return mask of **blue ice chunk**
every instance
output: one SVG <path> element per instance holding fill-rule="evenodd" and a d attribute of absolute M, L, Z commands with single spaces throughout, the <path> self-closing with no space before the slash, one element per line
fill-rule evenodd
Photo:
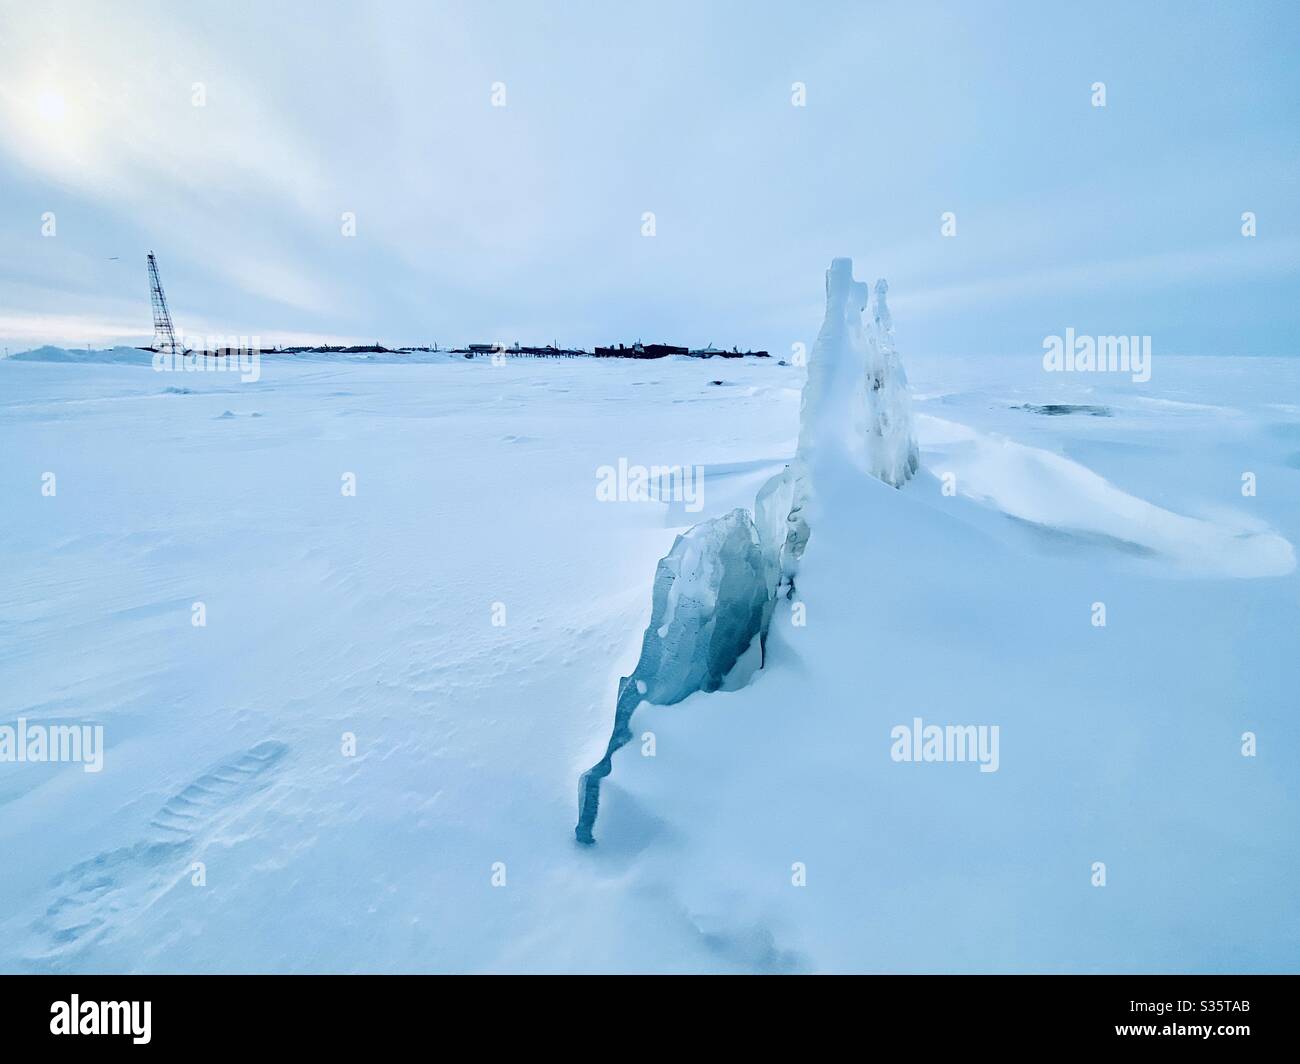
<path fill-rule="evenodd" d="M 613 730 L 603 759 L 581 776 L 579 788 L 579 818 L 575 833 L 580 842 L 592 843 L 601 781 L 611 773 L 613 754 L 632 739 L 631 717 L 642 701 L 658 705 L 674 705 L 697 691 L 715 692 L 757 638 L 761 644 L 771 619 L 774 591 L 769 581 L 770 563 L 765 559 L 756 526 L 746 509 L 738 509 L 695 526 L 677 537 L 670 552 L 658 563 L 653 588 L 652 612 L 636 669 L 620 681 Z"/>

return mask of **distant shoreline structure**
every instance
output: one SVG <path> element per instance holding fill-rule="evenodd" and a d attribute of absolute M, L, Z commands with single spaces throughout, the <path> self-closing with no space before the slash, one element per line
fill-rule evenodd
<path fill-rule="evenodd" d="M 471 344 L 460 347 L 445 348 L 435 345 L 410 345 L 391 347 L 378 343 L 362 345 L 279 344 L 257 349 L 260 355 L 333 354 L 392 354 L 435 353 L 461 355 L 467 359 L 517 357 L 540 358 L 619 358 L 648 360 L 674 356 L 705 359 L 716 357 L 730 359 L 749 357 L 771 358 L 767 350 L 725 350 L 709 347 L 697 349 L 665 344 L 637 344 L 605 347 L 598 346 L 592 351 L 579 348 L 565 348 L 554 345 L 543 346 L 486 344 Z M 245 352 L 246 348 L 230 346 L 209 350 L 184 349 L 174 352 L 179 357 L 223 358 Z M 165 347 L 139 346 L 136 350 L 154 353 L 169 350 Z"/>
<path fill-rule="evenodd" d="M 510 357 L 571 358 L 578 357 L 656 359 L 675 355 L 703 358 L 770 357 L 767 350 L 727 351 L 714 348 L 711 343 L 698 349 L 666 344 L 643 344 L 639 339 L 630 345 L 596 346 L 593 351 L 561 347 L 556 344 L 542 346 L 496 343 L 487 344 L 477 343 L 457 348 L 443 349 L 436 346 L 406 346 L 391 348 L 376 342 L 370 345 L 277 345 L 273 348 L 257 347 L 258 354 L 338 353 L 343 354 L 368 354 L 449 353 L 462 355 L 469 360 L 479 355 L 495 359 Z M 186 348 L 182 337 L 178 337 L 163 288 L 155 254 L 150 250 L 146 257 L 154 331 L 153 344 L 136 349 L 153 353 L 209 358 L 220 358 L 249 352 L 249 340 L 257 341 L 257 337 L 238 337 L 239 347 L 222 345 L 202 350 Z M 212 344 L 237 339 L 207 337 L 206 343 Z"/>

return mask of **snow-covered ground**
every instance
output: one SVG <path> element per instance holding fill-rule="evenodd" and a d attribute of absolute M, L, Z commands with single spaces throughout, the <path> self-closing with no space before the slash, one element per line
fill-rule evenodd
<path fill-rule="evenodd" d="M 106 749 L 101 773 L 73 764 L 0 763 L 0 969 L 8 971 L 1203 971 L 1300 969 L 1300 806 L 1295 781 L 1300 614 L 1300 360 L 1158 357 L 1146 385 L 1119 374 L 1045 374 L 1039 358 L 906 360 L 921 451 L 920 474 L 898 491 L 868 477 L 835 485 L 799 568 L 802 626 L 779 604 L 766 666 L 743 688 L 640 709 L 604 789 L 593 848 L 574 842 L 578 778 L 605 750 L 619 677 L 631 671 L 648 617 L 655 566 L 684 528 L 742 505 L 794 454 L 804 370 L 770 361 L 647 362 L 265 357 L 256 383 L 228 373 L 155 373 L 143 359 L 47 354 L 0 362 L 0 723 L 102 723 Z M 999 768 L 891 760 L 892 728 L 924 723 L 999 726 Z M 703 504 L 597 500 L 600 466 L 704 465 Z M 1242 756 L 1242 733 L 1257 735 L 1258 756 Z M 1051 403 L 1101 408 L 1051 414 Z"/>

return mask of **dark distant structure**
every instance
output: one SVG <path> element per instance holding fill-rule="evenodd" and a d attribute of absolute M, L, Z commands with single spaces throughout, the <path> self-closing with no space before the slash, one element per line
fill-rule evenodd
<path fill-rule="evenodd" d="M 161 283 L 155 256 L 152 251 L 147 254 L 147 266 L 150 283 L 150 290 L 154 330 L 154 337 L 151 350 L 167 352 L 174 355 L 180 345 L 177 342 L 169 310 Z"/>
<path fill-rule="evenodd" d="M 644 359 L 656 359 L 674 355 L 688 355 L 690 350 L 686 347 L 664 344 L 643 344 L 638 341 L 629 347 L 620 343 L 617 347 L 612 346 L 606 347 L 597 346 L 594 350 L 595 357 L 606 358 L 610 357 Z"/>
<path fill-rule="evenodd" d="M 746 357 L 767 358 L 770 354 L 766 351 L 742 351 L 734 347 L 729 351 L 714 348 L 710 345 L 704 348 L 696 349 L 666 344 L 644 344 L 638 341 L 631 345 L 618 344 L 605 347 L 597 346 L 594 350 L 594 357 L 609 358 L 656 359 L 677 355 L 699 358 L 739 358 Z"/>
<path fill-rule="evenodd" d="M 498 343 L 492 344 L 474 343 L 461 348 L 452 348 L 452 353 L 462 354 L 469 359 L 477 356 L 512 357 L 561 358 L 583 357 L 589 353 L 584 350 L 564 348 L 554 344 L 543 346 L 521 346 L 518 342 L 508 346 Z"/>

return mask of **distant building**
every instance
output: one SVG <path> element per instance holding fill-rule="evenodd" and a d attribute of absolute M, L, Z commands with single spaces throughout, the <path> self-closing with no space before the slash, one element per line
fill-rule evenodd
<path fill-rule="evenodd" d="M 686 347 L 664 344 L 652 344 L 646 345 L 638 341 L 632 345 L 628 346 L 623 345 L 604 347 L 596 346 L 594 354 L 598 357 L 613 357 L 643 359 L 654 359 L 666 357 L 672 355 L 688 355 L 690 350 Z"/>

